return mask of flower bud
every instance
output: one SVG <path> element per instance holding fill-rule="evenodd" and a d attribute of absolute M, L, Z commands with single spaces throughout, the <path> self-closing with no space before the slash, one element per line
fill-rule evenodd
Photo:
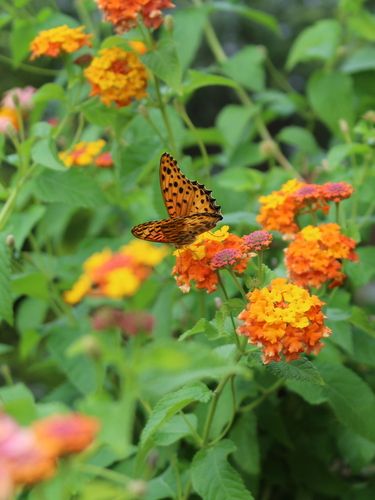
<path fill-rule="evenodd" d="M 171 33 L 172 33 L 174 28 L 174 24 L 173 17 L 170 15 L 166 15 L 164 19 L 164 25 L 167 31 Z"/>
<path fill-rule="evenodd" d="M 276 151 L 277 151 L 277 146 L 275 142 L 271 139 L 267 140 L 265 140 L 260 143 L 260 150 L 262 154 L 266 157 L 272 157 L 274 156 Z"/>
<path fill-rule="evenodd" d="M 15 238 L 13 234 L 8 234 L 6 237 L 6 245 L 10 248 L 14 248 L 15 244 Z"/>

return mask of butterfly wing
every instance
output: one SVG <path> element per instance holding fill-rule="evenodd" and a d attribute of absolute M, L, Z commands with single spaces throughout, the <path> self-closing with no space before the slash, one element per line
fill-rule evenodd
<path fill-rule="evenodd" d="M 208 231 L 213 228 L 222 217 L 220 214 L 207 214 L 193 214 L 189 216 L 176 217 L 157 221 L 151 221 L 135 226 L 132 230 L 132 234 L 138 238 L 150 241 L 162 243 L 169 243 L 173 244 L 177 247 L 179 247 L 193 243 L 197 236 L 202 233 Z"/>
<path fill-rule="evenodd" d="M 211 191 L 207 190 L 204 185 L 200 184 L 195 181 L 190 181 L 181 171 L 176 161 L 171 155 L 165 153 L 161 156 L 160 165 L 160 183 L 163 199 L 169 215 L 172 218 L 192 215 L 195 214 L 220 214 L 220 206 L 215 205 L 215 200 L 211 195 Z"/>

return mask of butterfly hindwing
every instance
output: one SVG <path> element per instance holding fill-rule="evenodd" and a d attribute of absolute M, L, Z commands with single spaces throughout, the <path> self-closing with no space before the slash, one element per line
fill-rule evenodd
<path fill-rule="evenodd" d="M 221 218 L 221 215 L 209 214 L 194 214 L 189 216 L 172 218 L 147 222 L 134 227 L 132 230 L 133 235 L 142 239 L 162 243 L 171 243 L 178 247 L 190 244 L 195 240 L 198 235 L 213 228 Z"/>
<path fill-rule="evenodd" d="M 204 186 L 195 181 L 190 181 L 181 171 L 176 161 L 169 153 L 165 153 L 161 156 L 160 165 L 160 183 L 163 197 L 168 213 L 171 217 L 176 217 L 195 214 L 193 213 L 218 213 L 221 208 L 215 204 L 215 200 L 211 195 L 211 191 L 207 190 Z"/>

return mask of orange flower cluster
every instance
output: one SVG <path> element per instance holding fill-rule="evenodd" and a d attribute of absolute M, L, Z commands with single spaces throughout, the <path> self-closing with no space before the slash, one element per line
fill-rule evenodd
<path fill-rule="evenodd" d="M 229 233 L 229 226 L 224 226 L 215 232 L 207 232 L 199 235 L 195 242 L 181 249 L 175 251 L 176 259 L 176 263 L 172 272 L 180 289 L 186 294 L 190 289 L 190 283 L 193 281 L 198 289 L 205 289 L 210 293 L 216 290 L 218 283 L 218 275 L 216 271 L 221 268 L 227 266 L 231 266 L 236 273 L 243 273 L 247 266 L 248 261 L 252 255 L 241 238 L 233 234 Z"/>
<path fill-rule="evenodd" d="M 133 99 L 141 99 L 146 95 L 147 79 L 147 71 L 137 55 L 133 52 L 129 52 L 117 47 L 103 49 L 99 52 L 99 56 L 93 58 L 90 65 L 85 69 L 85 75 L 92 87 L 91 95 L 98 95 L 105 105 L 109 105 L 113 102 L 120 107 L 129 105 Z"/>
<path fill-rule="evenodd" d="M 111 168 L 113 165 L 113 160 L 112 156 L 110 152 L 102 152 L 95 160 L 95 164 L 97 167 L 104 168 Z"/>
<path fill-rule="evenodd" d="M 139 240 L 134 240 L 123 247 L 117 252 L 113 252 L 109 248 L 94 254 L 83 263 L 84 272 L 72 288 L 64 293 L 64 298 L 67 303 L 76 304 L 87 295 L 103 296 L 115 299 L 134 295 L 138 290 L 143 282 L 149 275 L 154 267 L 161 262 L 168 252 L 166 247 L 157 248 L 148 242 Z"/>
<path fill-rule="evenodd" d="M 280 191 L 275 191 L 268 195 L 259 198 L 261 208 L 257 220 L 265 229 L 279 231 L 285 234 L 292 234 L 298 232 L 299 228 L 296 222 L 297 215 L 301 213 L 321 210 L 325 212 L 329 212 L 329 207 L 328 202 L 333 201 L 337 203 L 351 196 L 353 189 L 351 185 L 345 182 L 329 183 L 321 185 L 304 183 L 295 179 L 289 181 L 281 187 Z"/>
<path fill-rule="evenodd" d="M 317 354 L 323 345 L 320 341 L 322 337 L 330 336 L 331 330 L 324 325 L 324 316 L 322 310 L 323 303 L 316 295 L 310 295 L 306 289 L 290 283 L 284 278 L 278 278 L 273 280 L 268 287 L 254 290 L 248 294 L 249 301 L 245 310 L 237 317 L 245 323 L 238 328 L 237 332 L 248 337 L 250 343 L 263 347 L 263 360 L 265 364 L 274 361 L 280 361 L 283 355 L 287 362 L 298 358 L 301 353 L 312 353 Z"/>
<path fill-rule="evenodd" d="M 103 12 L 106 19 L 114 25 L 119 33 L 122 33 L 131 29 L 137 25 L 137 18 L 138 16 L 142 17 L 144 24 L 149 28 L 157 28 L 163 23 L 162 13 L 162 9 L 171 8 L 175 5 L 169 0 L 97 0 L 98 6 Z"/>
<path fill-rule="evenodd" d="M 56 415 L 38 421 L 28 428 L 21 428 L 10 416 L 0 412 L 0 498 L 11 498 L 15 487 L 22 485 L 29 485 L 50 478 L 56 472 L 57 459 L 65 454 L 80 452 L 89 446 L 92 442 L 99 429 L 99 424 L 97 420 L 87 416 L 78 414 Z"/>
<path fill-rule="evenodd" d="M 67 167 L 78 166 L 83 166 L 92 165 L 95 160 L 99 158 L 99 154 L 105 145 L 105 141 L 101 139 L 90 142 L 80 142 L 75 145 L 72 149 L 65 151 L 59 153 L 59 157 L 62 161 Z"/>
<path fill-rule="evenodd" d="M 30 45 L 31 55 L 31 61 L 42 56 L 58 57 L 61 53 L 71 53 L 76 51 L 85 46 L 91 46 L 91 41 L 92 35 L 84 33 L 84 27 L 70 28 L 66 25 L 62 25 L 48 30 L 41 31 L 32 41 Z"/>
<path fill-rule="evenodd" d="M 342 259 L 348 259 L 354 261 L 359 259 L 354 251 L 356 245 L 354 240 L 342 234 L 339 225 L 333 223 L 329 223 L 318 226 L 308 226 L 301 230 L 295 237 L 286 250 L 285 255 L 285 262 L 290 278 L 296 283 L 302 286 L 320 287 L 322 284 L 330 282 L 329 287 L 331 288 L 341 285 L 345 278 L 345 274 L 342 271 Z"/>

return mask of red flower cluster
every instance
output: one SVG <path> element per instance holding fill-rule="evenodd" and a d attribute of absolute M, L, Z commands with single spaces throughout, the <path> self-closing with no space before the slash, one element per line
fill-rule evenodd
<path fill-rule="evenodd" d="M 122 33 L 128 31 L 137 25 L 137 16 L 142 17 L 144 24 L 149 28 L 157 28 L 163 23 L 162 11 L 163 9 L 172 8 L 175 6 L 172 1 L 168 0 L 97 0 L 98 6 L 103 12 L 106 19 L 114 25 L 119 33 Z"/>
<path fill-rule="evenodd" d="M 142 332 L 151 333 L 154 325 L 154 317 L 150 314 L 144 311 L 136 311 L 128 312 L 113 308 L 103 307 L 95 312 L 91 319 L 92 327 L 96 330 L 103 330 L 116 327 L 120 329 L 125 336 L 134 336 Z"/>

